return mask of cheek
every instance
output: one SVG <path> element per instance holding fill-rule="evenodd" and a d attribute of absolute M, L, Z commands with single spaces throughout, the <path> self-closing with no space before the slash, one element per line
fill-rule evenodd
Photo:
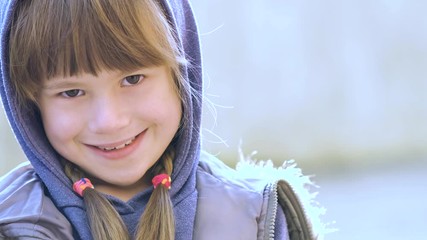
<path fill-rule="evenodd" d="M 164 131 L 176 131 L 180 123 L 182 114 L 181 109 L 181 105 L 174 102 L 157 102 L 149 105 L 143 112 L 143 118 L 148 121 L 160 127 Z"/>
<path fill-rule="evenodd" d="M 43 124 L 46 134 L 48 138 L 52 145 L 56 145 L 60 142 L 65 141 L 70 138 L 77 134 L 80 124 L 83 120 L 82 117 L 76 117 L 76 115 L 70 114 L 72 112 L 53 106 L 42 106 L 40 110 Z"/>
<path fill-rule="evenodd" d="M 181 102 L 179 98 L 176 94 L 170 94 L 167 99 L 165 99 L 160 103 L 164 104 L 159 108 L 163 110 L 162 111 L 159 115 L 165 122 L 166 126 L 167 124 L 171 130 L 175 130 L 176 131 L 181 121 L 182 113 L 182 106 Z"/>
<path fill-rule="evenodd" d="M 161 85 L 153 88 L 143 94 L 139 94 L 134 96 L 128 100 L 129 104 L 133 104 L 134 108 L 132 109 L 139 109 L 138 113 L 139 112 L 145 120 L 162 125 L 167 128 L 174 128 L 178 126 L 181 120 L 182 112 L 182 106 L 181 101 L 179 97 L 171 87 L 166 85 Z M 135 101 L 135 99 L 140 99 L 140 101 Z"/>

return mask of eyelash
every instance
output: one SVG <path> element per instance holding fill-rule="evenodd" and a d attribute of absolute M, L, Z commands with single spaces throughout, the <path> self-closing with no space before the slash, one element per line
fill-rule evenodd
<path fill-rule="evenodd" d="M 135 74 L 137 75 L 133 75 L 125 77 L 122 81 L 122 85 L 125 86 L 131 86 L 139 84 L 145 77 L 144 75 L 140 74 Z M 129 80 L 135 80 L 132 78 L 135 78 L 136 77 L 138 78 L 136 82 L 129 82 Z"/>
<path fill-rule="evenodd" d="M 84 94 L 83 90 L 77 89 L 73 89 L 65 91 L 64 91 L 59 94 L 62 96 L 68 98 L 73 98 L 84 95 Z M 75 94 L 72 93 L 77 93 Z"/>
<path fill-rule="evenodd" d="M 136 74 L 138 75 L 133 75 L 125 77 L 122 81 L 122 85 L 125 86 L 131 86 L 139 84 L 145 77 L 145 76 L 141 74 Z M 59 94 L 62 96 L 68 98 L 73 98 L 84 95 L 84 91 L 80 89 L 69 89 L 71 90 L 64 91 Z M 133 82 L 133 81 L 135 77 L 137 77 L 137 81 L 135 82 Z"/>

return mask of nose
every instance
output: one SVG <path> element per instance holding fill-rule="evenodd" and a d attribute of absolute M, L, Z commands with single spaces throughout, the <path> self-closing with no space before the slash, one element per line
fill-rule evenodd
<path fill-rule="evenodd" d="M 122 101 L 119 96 L 117 96 L 113 95 L 104 96 L 96 98 L 93 102 L 92 109 L 92 116 L 89 121 L 89 126 L 90 130 L 94 133 L 101 134 L 105 134 L 114 133 L 118 130 L 122 129 L 129 125 L 130 121 L 130 117 L 126 108 L 127 104 Z"/>

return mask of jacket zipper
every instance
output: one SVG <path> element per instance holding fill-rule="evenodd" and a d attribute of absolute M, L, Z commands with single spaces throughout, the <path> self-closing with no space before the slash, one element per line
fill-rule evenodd
<path fill-rule="evenodd" d="M 276 215 L 278 207 L 278 198 L 277 187 L 278 181 L 275 181 L 275 182 L 269 185 L 269 194 L 268 205 L 266 223 L 267 230 L 264 239 L 269 240 L 274 240 L 275 234 L 275 227 Z"/>

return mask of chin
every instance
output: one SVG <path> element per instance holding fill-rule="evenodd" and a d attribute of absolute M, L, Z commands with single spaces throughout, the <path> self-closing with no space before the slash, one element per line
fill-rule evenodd
<path fill-rule="evenodd" d="M 124 177 L 119 177 L 116 175 L 115 174 L 115 178 L 110 181 L 110 184 L 115 185 L 122 187 L 128 187 L 138 185 L 147 185 L 147 183 L 143 175 L 137 175 L 133 176 L 127 175 Z"/>

